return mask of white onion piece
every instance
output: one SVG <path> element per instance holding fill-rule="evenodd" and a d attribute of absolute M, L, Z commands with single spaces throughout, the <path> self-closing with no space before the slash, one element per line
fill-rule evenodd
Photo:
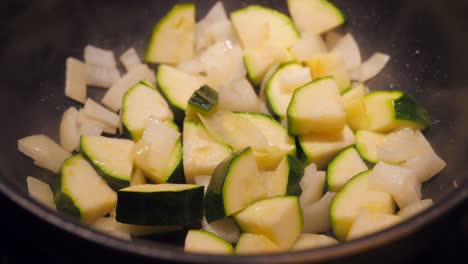
<path fill-rule="evenodd" d="M 120 76 L 120 73 L 117 68 L 112 68 L 95 65 L 90 64 L 86 64 L 86 81 L 88 85 L 104 88 L 108 88 L 112 86 L 115 82 L 119 80 Z"/>
<path fill-rule="evenodd" d="M 355 69 L 360 66 L 362 62 L 360 50 L 358 45 L 352 34 L 348 33 L 339 40 L 331 51 L 340 54 L 343 58 L 345 66 L 347 70 L 351 70 Z"/>
<path fill-rule="evenodd" d="M 286 93 L 291 94 L 298 88 L 312 81 L 311 72 L 310 74 L 310 69 L 306 67 L 302 67 L 301 69 L 293 70 L 295 71 L 290 71 L 286 74 L 281 75 L 281 90 Z"/>
<path fill-rule="evenodd" d="M 117 237 L 124 240 L 131 240 L 131 236 L 128 232 L 124 232 L 118 227 L 120 227 L 120 223 L 116 221 L 114 217 L 99 217 L 92 223 L 90 227 L 96 230 L 100 231 L 109 235 Z"/>
<path fill-rule="evenodd" d="M 56 210 L 56 204 L 55 206 L 54 196 L 50 187 L 49 184 L 46 183 L 40 180 L 30 176 L 28 176 L 26 180 L 27 180 L 27 184 L 28 188 L 29 196 L 34 199 L 53 210 Z"/>
<path fill-rule="evenodd" d="M 219 107 L 223 109 L 235 112 L 260 112 L 260 102 L 256 94 L 254 89 L 248 80 L 244 78 L 240 78 L 242 79 L 235 80 L 225 85 L 222 85 L 219 91 Z"/>
<path fill-rule="evenodd" d="M 60 125 L 60 138 L 59 142 L 62 147 L 69 152 L 72 152 L 79 147 L 80 135 L 78 125 L 78 110 L 74 107 L 70 107 L 63 113 Z"/>
<path fill-rule="evenodd" d="M 207 15 L 196 23 L 195 28 L 195 45 L 197 51 L 201 50 L 214 44 L 221 41 L 231 40 L 232 42 L 236 42 L 237 38 L 235 34 L 231 24 L 226 13 L 224 6 L 222 2 L 218 1 L 208 12 Z"/>
<path fill-rule="evenodd" d="M 240 234 L 240 230 L 234 219 L 230 217 L 208 223 L 205 217 L 203 217 L 201 224 L 203 230 L 214 234 L 222 238 L 230 243 L 235 243 L 239 240 Z"/>
<path fill-rule="evenodd" d="M 336 244 L 338 244 L 338 241 L 334 238 L 330 236 L 317 234 L 303 233 L 301 234 L 300 234 L 298 238 L 291 248 L 292 251 L 301 250 L 303 250 L 328 246 Z"/>
<path fill-rule="evenodd" d="M 356 218 L 349 231 L 347 236 L 347 240 L 357 239 L 357 238 L 373 233 L 380 231 L 393 225 L 397 224 L 403 220 L 401 217 L 394 215 L 387 214 L 379 212 L 370 211 L 366 209 L 362 209 Z"/>
<path fill-rule="evenodd" d="M 329 51 L 331 51 L 339 41 L 339 40 L 343 38 L 344 34 L 336 31 L 330 31 L 326 33 L 325 38 L 325 43 Z"/>
<path fill-rule="evenodd" d="M 179 64 L 177 67 L 177 69 L 178 69 L 185 72 L 189 74 L 195 75 L 199 75 L 200 74 L 205 73 L 205 67 L 198 57 L 197 57 Z"/>
<path fill-rule="evenodd" d="M 120 117 L 115 113 L 111 111 L 89 98 L 88 98 L 84 106 L 83 111 L 88 115 L 115 128 L 119 127 L 120 123 Z"/>
<path fill-rule="evenodd" d="M 421 199 L 421 183 L 416 178 L 411 170 L 403 167 L 389 164 L 383 162 L 379 162 L 374 167 L 371 175 L 369 179 L 369 188 L 373 190 L 386 192 L 392 194 L 399 208 L 403 208 L 409 204 L 420 201 Z"/>
<path fill-rule="evenodd" d="M 407 128 L 402 128 L 385 136 L 385 138 L 381 145 L 377 146 L 377 153 L 379 160 L 390 163 L 398 163 L 403 162 L 410 159 L 423 154 L 430 146 L 423 136 L 420 131 Z"/>
<path fill-rule="evenodd" d="M 411 170 L 412 170 L 415 176 L 420 182 L 424 182 L 429 180 L 436 175 L 442 171 L 446 167 L 446 162 L 437 155 L 432 148 L 426 150 L 424 154 L 421 155 L 408 160 L 401 165 Z"/>
<path fill-rule="evenodd" d="M 103 98 L 101 102 L 107 107 L 113 111 L 117 112 L 121 107 L 122 102 L 125 92 L 139 82 L 149 77 L 150 71 L 147 65 L 141 64 L 136 67 L 132 70 L 123 76 L 115 83 L 111 87 L 107 92 Z"/>
<path fill-rule="evenodd" d="M 303 179 L 302 177 L 300 184 L 302 192 L 299 198 L 301 206 L 305 206 L 319 201 L 322 196 L 325 185 L 325 175 L 326 175 L 324 171 L 317 171 L 315 164 L 312 164 L 305 168 Z"/>
<path fill-rule="evenodd" d="M 200 61 L 204 66 L 207 79 L 207 84 L 215 90 L 219 90 L 220 86 L 231 82 L 237 79 L 242 78 L 246 75 L 246 72 L 243 60 L 243 53 L 241 47 L 238 45 L 233 45 L 230 41 L 220 42 L 210 47 L 200 55 Z"/>
<path fill-rule="evenodd" d="M 132 47 L 127 50 L 120 56 L 120 60 L 124 66 L 127 72 L 128 72 L 132 70 L 139 65 L 143 63 L 142 62 L 135 49 Z"/>
<path fill-rule="evenodd" d="M 204 186 L 205 192 L 211 180 L 211 176 L 206 176 L 200 175 L 202 176 L 197 176 L 194 178 L 195 184 L 199 185 Z"/>
<path fill-rule="evenodd" d="M 35 164 L 36 165 L 42 168 L 47 169 L 55 173 L 59 172 L 62 164 L 65 159 L 72 155 L 64 149 L 59 145 L 51 139 L 45 135 L 35 135 L 27 137 L 18 140 L 18 150 L 27 156 L 33 159 Z"/>
<path fill-rule="evenodd" d="M 99 135 L 103 132 L 107 133 L 108 134 L 115 134 L 117 133 L 116 128 L 109 125 L 108 124 L 94 118 L 85 113 L 83 109 L 80 109 L 78 112 L 77 122 L 80 129 L 80 135 Z"/>
<path fill-rule="evenodd" d="M 132 173 L 130 182 L 130 186 L 143 185 L 147 183 L 144 175 L 142 170 L 138 168 L 135 168 Z"/>
<path fill-rule="evenodd" d="M 383 70 L 385 66 L 390 59 L 389 55 L 377 52 L 371 56 L 368 60 L 362 63 L 360 67 L 352 71 L 350 71 L 350 75 L 351 79 L 362 82 L 364 82 L 374 77 Z"/>
<path fill-rule="evenodd" d="M 272 115 L 269 110 L 265 101 L 261 100 L 260 101 L 260 113 L 270 116 L 272 116 Z"/>
<path fill-rule="evenodd" d="M 433 205 L 433 203 L 432 199 L 426 199 L 410 204 L 409 204 L 398 212 L 397 215 L 402 217 L 404 218 L 408 218 L 413 216 L 425 210 Z"/>
<path fill-rule="evenodd" d="M 66 78 L 65 91 L 65 95 L 70 98 L 81 103 L 85 103 L 87 97 L 86 76 L 86 67 L 84 63 L 76 59 L 69 57 L 66 61 Z"/>
<path fill-rule="evenodd" d="M 113 51 L 109 50 L 102 49 L 95 46 L 89 45 L 87 45 L 84 50 L 84 59 L 86 64 L 90 64 L 95 65 L 111 68 L 116 68 L 117 66 L 115 58 Z"/>
<path fill-rule="evenodd" d="M 319 35 L 311 34 L 304 34 L 291 48 L 291 53 L 297 61 L 304 62 L 312 59 L 315 55 L 320 54 L 327 53 L 327 48 L 323 40 Z"/>
<path fill-rule="evenodd" d="M 330 230 L 330 214 L 329 214 L 331 199 L 334 197 L 335 193 L 327 192 L 320 200 L 314 203 L 302 206 L 303 218 L 303 226 L 302 233 L 324 233 Z"/>

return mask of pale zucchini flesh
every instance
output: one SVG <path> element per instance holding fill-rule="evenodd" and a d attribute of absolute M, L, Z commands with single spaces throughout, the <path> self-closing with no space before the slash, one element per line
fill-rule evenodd
<path fill-rule="evenodd" d="M 354 147 L 349 147 L 341 152 L 334 160 L 330 162 L 327 172 L 327 178 L 328 190 L 334 192 L 338 192 L 346 182 L 354 176 L 364 171 L 368 170 L 368 168 Z"/>
<path fill-rule="evenodd" d="M 230 255 L 234 253 L 234 250 L 231 244 L 230 244 L 221 238 L 211 233 L 205 231 L 199 230 L 189 230 L 185 240 L 185 244 L 184 249 L 185 252 L 198 253 L 212 254 L 219 255 Z"/>

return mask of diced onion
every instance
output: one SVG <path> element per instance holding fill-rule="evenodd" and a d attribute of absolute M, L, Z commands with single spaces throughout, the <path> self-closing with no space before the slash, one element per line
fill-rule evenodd
<path fill-rule="evenodd" d="M 55 173 L 59 172 L 62 164 L 65 159 L 72 155 L 51 139 L 45 135 L 34 135 L 27 137 L 18 140 L 18 150 L 27 156 L 33 159 L 35 164 L 40 167 L 47 169 Z"/>
<path fill-rule="evenodd" d="M 206 192 L 206 189 L 208 186 L 211 180 L 211 176 L 197 176 L 194 178 L 195 184 L 199 185 L 204 186 Z"/>
<path fill-rule="evenodd" d="M 46 183 L 40 180 L 30 176 L 28 176 L 26 180 L 27 180 L 27 184 L 30 197 L 31 197 L 41 203 L 53 210 L 56 210 L 56 208 L 54 200 L 54 196 L 50 187 L 49 184 Z"/>
<path fill-rule="evenodd" d="M 319 201 L 322 196 L 325 184 L 325 172 L 321 171 L 317 171 L 316 165 L 312 163 L 312 164 L 305 168 L 304 175 L 301 180 L 300 184 L 302 191 L 300 198 L 300 202 L 302 207 L 306 206 L 306 205 L 315 203 L 315 202 Z"/>
<path fill-rule="evenodd" d="M 86 67 L 84 63 L 76 59 L 69 57 L 66 61 L 66 78 L 65 91 L 65 95 L 70 98 L 81 103 L 85 103 L 87 97 L 86 76 Z"/>
<path fill-rule="evenodd" d="M 78 125 L 78 110 L 74 107 L 70 107 L 63 113 L 60 125 L 60 144 L 63 148 L 69 152 L 73 152 L 74 150 L 78 148 L 79 144 L 80 136 Z"/>
<path fill-rule="evenodd" d="M 214 234 L 222 238 L 228 242 L 231 243 L 235 243 L 239 240 L 240 234 L 240 230 L 233 218 L 226 218 L 208 223 L 205 217 L 203 217 L 201 225 L 203 230 Z"/>
<path fill-rule="evenodd" d="M 219 105 L 222 109 L 229 110 L 235 112 L 260 112 L 260 103 L 254 89 L 248 80 L 244 78 L 241 78 L 221 87 L 219 90 Z"/>
<path fill-rule="evenodd" d="M 124 66 L 127 72 L 131 71 L 132 70 L 138 66 L 142 64 L 142 62 L 135 49 L 132 47 L 127 50 L 120 56 L 120 60 Z"/>
<path fill-rule="evenodd" d="M 340 54 L 344 60 L 345 67 L 349 70 L 353 70 L 360 66 L 362 62 L 360 50 L 358 45 L 352 34 L 348 33 L 338 41 L 334 47 L 331 52 L 334 52 Z"/>
<path fill-rule="evenodd" d="M 335 193 L 327 192 L 320 200 L 314 203 L 302 206 L 303 218 L 304 225 L 302 231 L 304 233 L 324 233 L 330 230 L 330 214 L 329 214 L 331 199 L 334 197 Z"/>
<path fill-rule="evenodd" d="M 404 218 L 408 218 L 413 216 L 425 210 L 433 205 L 433 203 L 432 199 L 426 199 L 410 204 L 409 204 L 398 212 L 397 215 L 402 217 Z"/>
<path fill-rule="evenodd" d="M 142 185 L 147 183 L 144 175 L 142 170 L 136 167 L 132 173 L 130 182 L 130 186 Z"/>
<path fill-rule="evenodd" d="M 95 65 L 111 68 L 116 68 L 117 65 L 116 62 L 113 51 L 109 50 L 102 49 L 95 46 L 89 45 L 87 45 L 84 50 L 84 59 L 86 64 L 90 64 Z"/>
<path fill-rule="evenodd" d="M 291 48 L 291 53 L 297 61 L 304 62 L 312 59 L 315 55 L 325 53 L 327 52 L 327 47 L 322 39 L 319 35 L 311 34 L 306 34 L 301 37 L 301 39 L 296 42 Z"/>
<path fill-rule="evenodd" d="M 408 160 L 402 164 L 402 166 L 412 170 L 417 179 L 421 182 L 424 182 L 429 180 L 436 175 L 442 171 L 446 167 L 446 162 L 439 157 L 432 148 L 431 149 L 427 149 L 425 153 L 421 155 Z"/>
<path fill-rule="evenodd" d="M 390 56 L 386 54 L 380 53 L 375 53 L 366 61 L 362 63 L 362 65 L 358 68 L 350 72 L 350 75 L 351 79 L 362 82 L 364 82 L 374 77 L 383 70 L 383 69 L 387 63 L 390 59 Z"/>
<path fill-rule="evenodd" d="M 377 147 L 377 152 L 379 160 L 391 163 L 398 163 L 403 162 L 415 157 L 423 154 L 428 148 L 428 144 L 423 135 L 419 131 L 408 128 L 403 128 L 385 136 L 383 143 Z"/>
<path fill-rule="evenodd" d="M 329 51 L 331 51 L 339 41 L 339 40 L 343 38 L 344 34 L 341 33 L 336 31 L 330 31 L 326 33 L 325 38 L 325 42 L 327 47 Z"/>
<path fill-rule="evenodd" d="M 83 135 L 99 135 L 103 132 L 107 133 L 108 134 L 116 134 L 116 128 L 109 125 L 108 124 L 94 118 L 85 113 L 83 109 L 80 109 L 78 112 L 77 122 L 80 129 L 80 134 Z"/>
<path fill-rule="evenodd" d="M 86 66 L 86 81 L 88 85 L 104 88 L 108 88 L 112 86 L 120 77 L 120 73 L 117 68 L 111 68 L 100 66 L 88 64 Z"/>
<path fill-rule="evenodd" d="M 227 16 L 223 3 L 219 1 L 211 8 L 205 17 L 198 22 L 195 26 L 195 42 L 196 50 L 199 51 L 208 47 L 218 42 L 229 40 L 229 41 L 237 43 L 237 38 L 235 34 L 232 26 Z"/>
<path fill-rule="evenodd" d="M 193 59 L 182 63 L 177 66 L 178 69 L 185 72 L 189 74 L 196 75 L 200 74 L 205 72 L 205 67 L 203 63 L 201 62 L 199 58 L 195 58 Z"/>
<path fill-rule="evenodd" d="M 109 126 L 117 128 L 120 124 L 120 117 L 115 113 L 107 109 L 101 105 L 92 100 L 93 99 L 88 98 L 84 106 L 84 113 L 96 119 L 109 125 Z"/>

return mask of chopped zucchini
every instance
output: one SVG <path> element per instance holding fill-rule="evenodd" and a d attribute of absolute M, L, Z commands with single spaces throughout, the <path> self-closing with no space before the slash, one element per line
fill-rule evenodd
<path fill-rule="evenodd" d="M 313 33 L 318 35 L 335 28 L 346 22 L 346 19 L 344 14 L 334 5 L 327 0 L 287 0 L 289 11 L 294 22 L 302 34 L 309 33 Z"/>
<path fill-rule="evenodd" d="M 147 183 L 147 182 L 142 170 L 135 167 L 132 173 L 130 182 L 130 186 L 142 185 Z"/>
<path fill-rule="evenodd" d="M 342 241 L 346 239 L 350 229 L 359 213 L 364 208 L 374 212 L 379 212 L 389 214 L 395 214 L 395 202 L 390 194 L 383 192 L 374 191 L 369 189 L 368 180 L 372 174 L 372 170 L 368 170 L 357 175 L 347 182 L 339 192 L 335 196 L 332 200 L 330 206 L 330 216 L 332 229 L 335 236 L 338 240 Z"/>
<path fill-rule="evenodd" d="M 191 59 L 195 52 L 195 4 L 177 4 L 155 25 L 151 39 L 146 53 L 145 60 L 154 63 L 161 63 L 176 64 Z"/>
<path fill-rule="evenodd" d="M 218 236 L 209 232 L 204 231 L 200 230 L 189 230 L 185 240 L 185 244 L 184 249 L 185 252 L 200 253 L 220 255 L 230 255 L 234 254 L 234 250 L 232 245 Z"/>
<path fill-rule="evenodd" d="M 301 87 L 295 91 L 289 104 L 287 111 L 289 133 L 295 135 L 305 135 L 313 133 L 319 134 L 332 133 L 343 130 L 346 124 L 346 115 L 336 81 L 332 78 L 328 77 L 315 80 Z"/>
<path fill-rule="evenodd" d="M 237 242 L 235 250 L 236 254 L 241 255 L 247 255 L 267 253 L 271 253 L 280 251 L 277 245 L 264 235 L 258 234 L 247 233 L 243 233 L 240 237 L 239 241 Z"/>
<path fill-rule="evenodd" d="M 216 110 L 218 103 L 218 92 L 206 85 L 204 85 L 193 93 L 193 94 L 189 99 L 188 104 L 196 111 L 204 114 L 208 114 L 212 113 Z"/>
<path fill-rule="evenodd" d="M 102 177 L 106 180 L 110 187 L 116 190 L 129 186 L 133 167 L 133 154 L 134 142 L 130 140 L 124 139 L 110 138 L 99 136 L 82 136 L 80 140 L 80 149 L 83 157 L 90 162 L 90 163 Z"/>
<path fill-rule="evenodd" d="M 296 147 L 294 138 L 290 136 L 285 128 L 272 117 L 264 114 L 256 113 L 236 113 L 236 115 L 243 117 L 252 123 L 265 137 L 271 147 L 264 150 L 262 149 L 258 150 L 254 148 L 254 153 L 259 169 L 264 170 L 274 170 L 287 153 L 288 154 L 296 156 Z"/>
<path fill-rule="evenodd" d="M 292 246 L 291 249 L 292 251 L 303 250 L 314 248 L 329 246 L 333 245 L 338 244 L 338 241 L 332 237 L 325 235 L 306 233 L 302 233 L 304 234 L 300 234 L 298 238 Z"/>
<path fill-rule="evenodd" d="M 146 177 L 157 183 L 180 183 L 184 181 L 182 167 L 182 146 L 180 134 L 177 126 L 172 121 L 160 121 L 153 118 L 149 118 L 148 123 L 142 137 L 135 146 L 134 151 L 134 161 L 136 166 L 143 170 Z"/>
<path fill-rule="evenodd" d="M 258 174 L 258 169 L 252 149 L 248 147 L 234 154 L 223 161 L 216 167 L 209 185 L 207 189 L 204 202 L 205 208 L 205 215 L 209 223 L 229 216 L 245 208 L 254 202 L 263 198 L 266 196 L 266 191 Z"/>
<path fill-rule="evenodd" d="M 325 134 L 312 134 L 298 137 L 298 142 L 301 149 L 302 158 L 305 164 L 308 165 L 312 163 L 316 164 L 318 169 L 325 169 L 330 161 L 341 151 L 347 147 L 355 143 L 355 137 L 351 129 L 347 125 L 343 130 L 337 133 Z"/>
<path fill-rule="evenodd" d="M 167 65 L 160 65 L 157 72 L 157 80 L 159 87 L 163 94 L 170 104 L 180 111 L 185 111 L 187 107 L 188 102 L 193 93 L 203 85 L 205 84 L 205 80 L 200 76 L 191 75 L 186 73 L 171 66 Z"/>
<path fill-rule="evenodd" d="M 403 220 L 403 218 L 399 216 L 377 212 L 370 212 L 364 209 L 360 213 L 356 218 L 348 234 L 346 239 L 349 240 L 356 239 L 369 234 L 380 231 L 393 225 L 397 224 Z"/>
<path fill-rule="evenodd" d="M 377 147 L 383 143 L 385 139 L 385 135 L 383 134 L 362 130 L 356 131 L 356 149 L 362 158 L 371 163 L 376 163 L 380 160 L 377 151 Z"/>
<path fill-rule="evenodd" d="M 364 171 L 368 170 L 367 166 L 361 158 L 358 153 L 354 147 L 349 147 L 341 152 L 338 156 L 333 159 L 330 163 L 327 170 L 327 178 L 328 190 L 332 192 L 338 192 L 346 182 L 354 176 Z"/>
<path fill-rule="evenodd" d="M 231 20 L 243 46 L 246 50 L 264 47 L 268 43 L 273 43 L 278 47 L 285 49 L 289 48 L 299 37 L 299 33 L 289 17 L 282 13 L 269 8 L 257 5 L 251 5 L 235 11 L 230 14 Z"/>
<path fill-rule="evenodd" d="M 315 56 L 311 59 L 306 62 L 306 64 L 310 69 L 312 78 L 316 79 L 322 77 L 332 76 L 336 81 L 338 85 L 340 94 L 343 94 L 351 88 L 351 83 L 348 72 L 347 72 L 343 58 L 339 54 L 335 53 L 327 53 L 321 54 Z"/>
<path fill-rule="evenodd" d="M 230 243 L 235 243 L 239 240 L 240 234 L 240 230 L 238 226 L 232 217 L 222 219 L 209 223 L 207 222 L 206 218 L 203 218 L 201 224 L 203 230 L 214 234 L 222 238 Z"/>
<path fill-rule="evenodd" d="M 60 183 L 59 188 L 56 194 L 55 199 L 58 210 L 80 219 L 85 223 L 92 223 L 94 220 L 107 214 L 115 207 L 117 200 L 116 194 L 96 172 L 90 164 L 80 155 L 75 155 L 65 160 L 61 168 Z"/>
<path fill-rule="evenodd" d="M 266 177 L 268 189 L 268 197 L 289 195 L 292 196 L 299 196 L 302 191 L 300 186 L 300 182 L 304 174 L 304 168 L 302 162 L 295 157 L 288 154 L 283 159 L 278 166 L 274 172 L 270 177 Z"/>
<path fill-rule="evenodd" d="M 185 179 L 187 183 L 194 183 L 194 177 L 201 175 L 211 175 L 219 163 L 232 154 L 231 148 L 219 142 L 210 135 L 202 123 L 197 122 L 185 121 L 183 124 L 183 166 L 185 174 Z"/>
<path fill-rule="evenodd" d="M 253 204 L 234 215 L 236 221 L 244 232 L 264 235 L 274 243 L 281 249 L 289 249 L 296 240 L 301 232 L 303 226 L 301 209 L 298 198 L 294 196 L 278 196 L 260 201 Z"/>
<path fill-rule="evenodd" d="M 347 123 L 353 131 L 366 129 L 368 125 L 368 118 L 366 110 L 364 101 L 364 97 L 368 92 L 368 88 L 362 84 L 361 84 L 345 92 L 342 97 L 347 119 Z"/>
<path fill-rule="evenodd" d="M 273 46 L 269 46 L 256 49 L 246 50 L 244 52 L 243 60 L 247 73 L 249 80 L 255 85 L 260 85 L 267 75 L 268 70 L 275 64 L 280 63 L 284 63 L 288 62 L 292 60 L 291 56 L 287 49 L 285 49 Z"/>
<path fill-rule="evenodd" d="M 151 116 L 159 120 L 173 120 L 173 115 L 167 103 L 154 86 L 147 82 L 140 82 L 125 93 L 123 98 L 121 115 L 121 119 L 125 134 L 135 141 L 138 141 L 141 137 L 146 126 L 147 120 Z"/>
<path fill-rule="evenodd" d="M 298 63 L 294 62 L 290 62 L 279 66 L 265 85 L 265 90 L 268 106 L 274 114 L 282 118 L 286 117 L 288 106 L 295 90 L 300 87 L 308 83 L 312 80 L 309 70 Z M 290 75 L 294 77 L 289 79 Z"/>
<path fill-rule="evenodd" d="M 430 117 L 428 111 L 410 96 L 400 91 L 375 91 L 368 94 L 364 97 L 364 101 L 369 118 L 369 123 L 368 130 L 378 132 L 390 132 L 399 128 L 406 127 L 422 130 L 431 124 Z"/>
<path fill-rule="evenodd" d="M 202 219 L 203 211 L 203 186 L 187 184 L 147 184 L 128 187 L 118 191 L 117 196 L 117 201 L 116 217 L 117 221 L 128 224 L 145 225 L 165 226 L 170 225 L 179 225 L 184 226 L 198 222 Z"/>

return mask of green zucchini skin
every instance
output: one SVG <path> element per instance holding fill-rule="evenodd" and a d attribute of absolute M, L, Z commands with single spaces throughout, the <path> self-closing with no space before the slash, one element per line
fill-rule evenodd
<path fill-rule="evenodd" d="M 300 196 L 302 192 L 302 190 L 299 184 L 304 174 L 304 166 L 302 162 L 297 158 L 292 155 L 288 154 L 287 156 L 289 168 L 288 182 L 287 187 L 287 191 L 286 195 L 289 196 Z"/>
<path fill-rule="evenodd" d="M 431 125 L 431 118 L 429 112 L 411 96 L 405 93 L 399 99 L 394 100 L 395 114 L 395 118 L 399 120 L 405 120 L 414 122 L 420 124 L 423 128 L 427 127 Z"/>
<path fill-rule="evenodd" d="M 203 85 L 200 89 L 196 90 L 193 95 L 189 98 L 188 104 L 194 107 L 197 111 L 202 113 L 207 114 L 211 113 L 216 110 L 218 103 L 218 93 L 207 85 Z"/>
<path fill-rule="evenodd" d="M 81 217 L 81 210 L 78 208 L 70 197 L 59 189 L 56 193 L 54 198 L 56 204 L 57 210 L 62 212 L 75 218 L 80 219 Z"/>

